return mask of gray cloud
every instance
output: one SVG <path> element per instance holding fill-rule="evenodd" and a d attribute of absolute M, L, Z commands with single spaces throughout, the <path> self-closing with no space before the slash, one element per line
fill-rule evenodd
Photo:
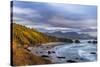
<path fill-rule="evenodd" d="M 83 5 L 67 4 L 63 4 L 47 3 L 37 3 L 33 2 L 35 3 L 25 2 L 17 2 L 17 5 L 16 3 L 15 1 L 13 8 L 13 18 L 14 22 L 17 22 L 15 23 L 26 25 L 27 27 L 36 28 L 41 31 L 52 31 L 50 32 L 57 31 L 61 31 L 63 32 L 70 31 L 83 32 L 91 34 L 88 32 L 97 32 L 97 22 L 96 15 L 97 17 L 96 10 L 96 6 L 89 6 Z"/>

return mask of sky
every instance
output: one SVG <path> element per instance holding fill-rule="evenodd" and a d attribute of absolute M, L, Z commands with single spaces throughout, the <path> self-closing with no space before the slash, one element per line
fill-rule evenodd
<path fill-rule="evenodd" d="M 35 28 L 40 31 L 43 32 L 47 32 L 51 33 L 56 31 L 60 31 L 64 33 L 65 32 L 71 32 L 71 31 L 73 32 L 84 33 L 88 34 L 92 36 L 97 36 L 97 6 L 84 5 L 74 4 L 70 4 L 54 3 L 50 3 L 36 2 L 32 2 L 18 1 L 14 1 L 13 4 L 13 21 L 16 23 L 24 25 L 28 27 Z"/>

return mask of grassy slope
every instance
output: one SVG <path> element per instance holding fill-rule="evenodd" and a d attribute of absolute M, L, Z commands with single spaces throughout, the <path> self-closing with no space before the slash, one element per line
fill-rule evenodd
<path fill-rule="evenodd" d="M 13 23 L 12 24 L 13 29 L 12 32 L 12 38 L 13 36 L 12 40 L 13 39 L 11 43 L 12 43 L 12 52 L 13 50 L 12 55 L 13 55 L 12 60 L 12 64 L 13 66 L 26 65 L 41 64 L 48 64 L 49 63 L 50 65 L 51 61 L 44 59 L 40 57 L 36 56 L 32 54 L 24 48 L 25 45 L 29 45 L 32 44 L 33 46 L 37 44 L 35 43 L 41 42 L 39 43 L 44 43 L 51 40 L 46 39 L 49 37 L 43 37 L 45 36 L 41 34 L 43 33 L 40 33 L 35 30 L 30 29 L 20 25 Z"/>
<path fill-rule="evenodd" d="M 12 33 L 14 41 L 22 45 L 32 45 L 30 46 L 34 45 L 33 46 L 38 44 L 39 43 L 41 43 L 39 44 L 49 42 L 53 41 L 57 41 L 57 38 L 48 36 L 35 30 L 36 29 L 31 29 L 24 26 L 18 24 L 12 23 L 13 25 L 13 35 Z"/>
<path fill-rule="evenodd" d="M 13 61 L 12 65 L 14 66 L 18 66 L 22 65 L 20 66 L 25 65 L 32 65 L 36 64 L 34 65 L 39 64 L 48 64 L 49 63 L 50 65 L 51 61 L 44 59 L 40 57 L 36 56 L 32 54 L 28 51 L 22 47 L 17 46 L 17 44 L 13 42 L 13 59 L 12 57 Z"/>

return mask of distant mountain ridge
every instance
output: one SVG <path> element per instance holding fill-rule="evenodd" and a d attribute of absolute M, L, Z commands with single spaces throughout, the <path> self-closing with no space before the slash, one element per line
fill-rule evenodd
<path fill-rule="evenodd" d="M 87 34 L 80 34 L 76 32 L 64 32 L 64 33 L 60 31 L 55 31 L 57 32 L 50 33 L 46 33 L 47 35 L 54 36 L 62 38 L 66 38 L 75 39 L 95 39 L 95 38 Z"/>

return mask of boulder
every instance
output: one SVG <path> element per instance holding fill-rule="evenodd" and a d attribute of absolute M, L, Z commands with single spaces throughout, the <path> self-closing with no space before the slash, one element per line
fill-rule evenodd
<path fill-rule="evenodd" d="M 79 40 L 75 40 L 75 43 L 80 43 L 80 41 Z"/>

